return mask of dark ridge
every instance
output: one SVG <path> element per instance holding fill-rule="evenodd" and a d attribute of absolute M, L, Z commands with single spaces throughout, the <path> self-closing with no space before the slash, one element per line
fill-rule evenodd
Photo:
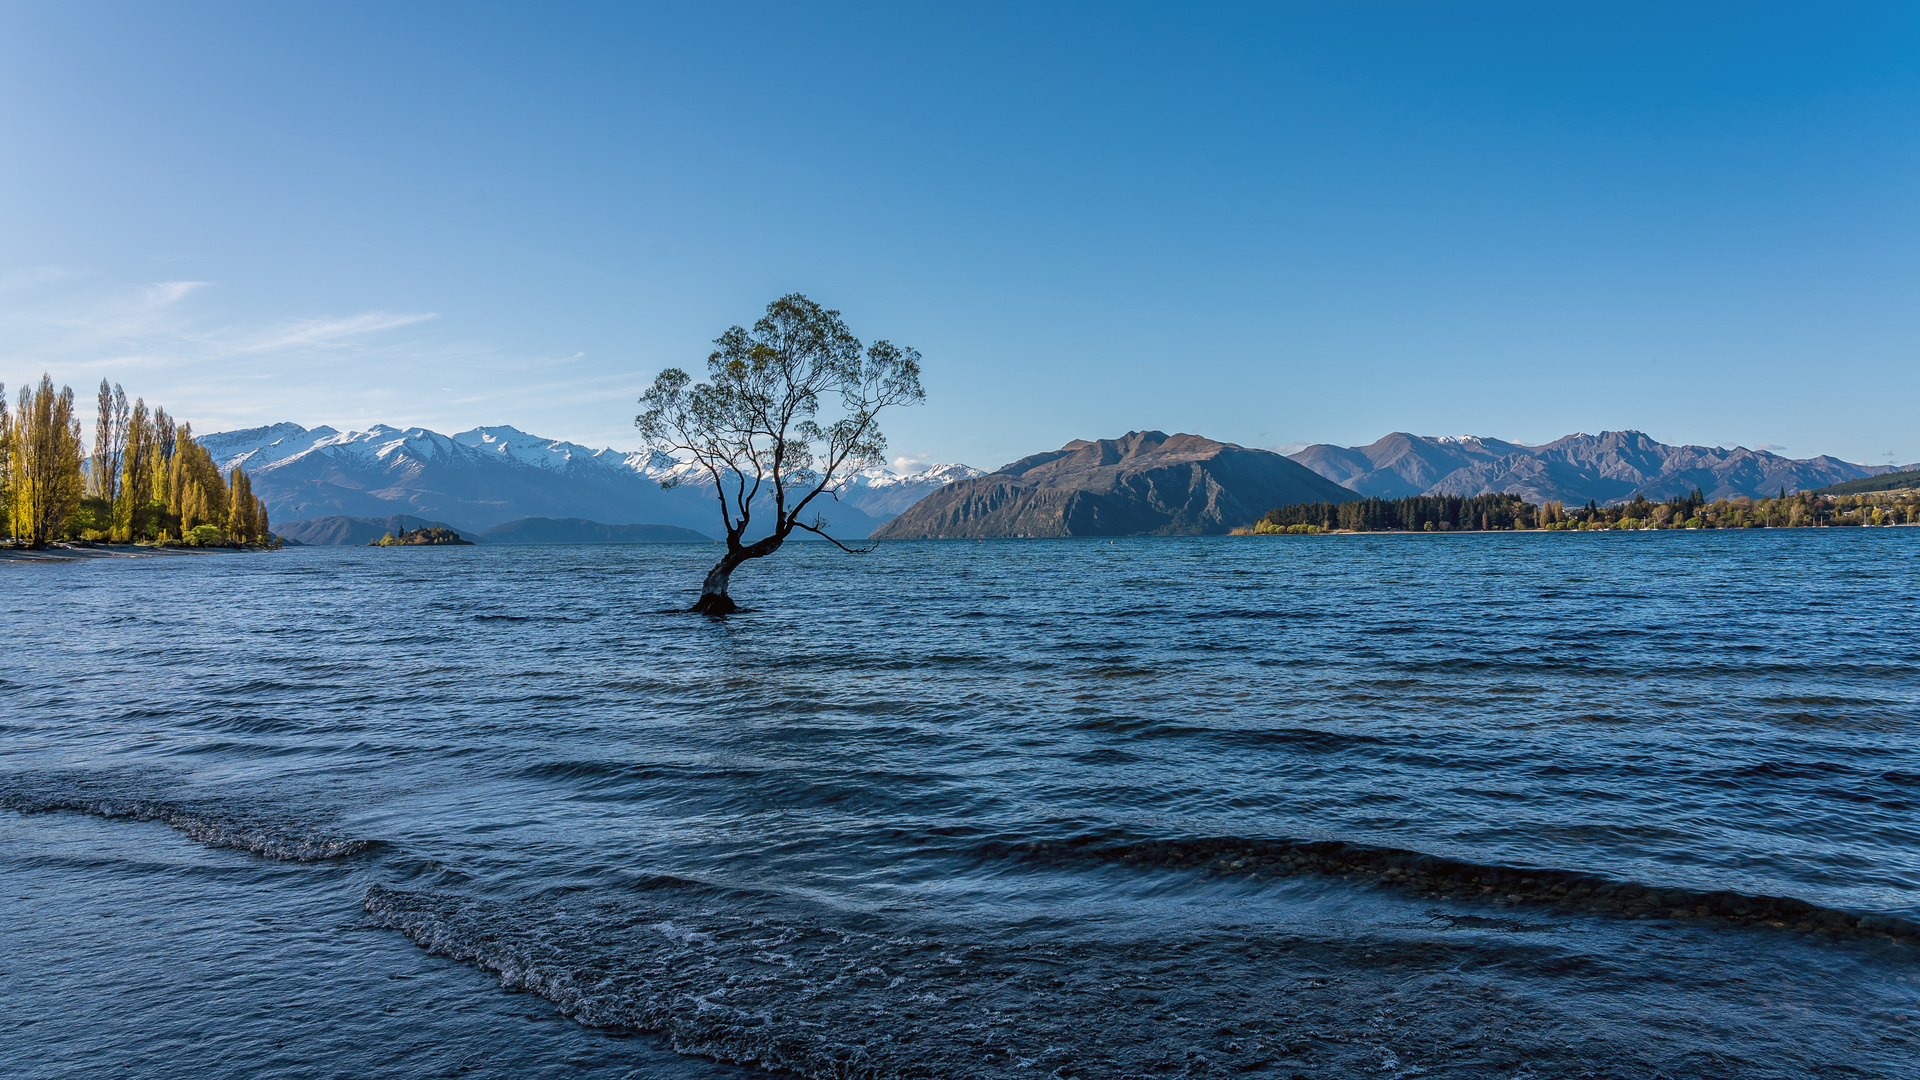
<path fill-rule="evenodd" d="M 703 533 L 677 526 L 652 524 L 608 524 L 581 518 L 527 517 L 491 527 L 479 535 L 480 542 L 496 544 L 625 544 L 648 543 L 711 543 L 713 538 Z"/>
<path fill-rule="evenodd" d="M 1902 471 L 1845 481 L 1816 489 L 1815 494 L 1828 495 L 1866 494 L 1920 488 L 1920 471 Z"/>
<path fill-rule="evenodd" d="M 1502 906 L 1576 909 L 1601 915 L 1721 921 L 1739 926 L 1776 928 L 1837 938 L 1875 938 L 1920 944 L 1920 922 L 1889 915 L 1852 913 L 1789 897 L 1651 886 L 1577 871 L 1484 864 L 1418 852 L 1337 841 L 1219 837 L 1134 842 L 1089 834 L 1061 841 L 985 844 L 978 849 L 983 857 L 1048 862 L 1092 862 L 1152 869 L 1200 869 L 1206 877 L 1244 876 L 1254 881 L 1307 873 L 1452 900 L 1482 899 Z"/>
<path fill-rule="evenodd" d="M 1527 446 L 1490 438 L 1439 438 L 1396 431 L 1367 446 L 1345 448 L 1316 443 L 1289 456 L 1295 461 L 1364 496 L 1394 498 L 1426 494 L 1463 496 L 1485 493 L 1510 493 L 1534 503 L 1560 501 L 1572 506 L 1594 500 L 1604 507 L 1628 502 L 1640 495 L 1656 502 L 1700 488 L 1709 500 L 1746 496 L 1757 498 L 1814 489 L 1833 495 L 1835 482 L 1853 492 L 1849 482 L 1868 477 L 1876 467 L 1845 462 L 1829 456 L 1793 460 L 1760 450 L 1664 444 L 1640 432 L 1631 430 L 1567 436 L 1545 445 Z M 1920 463 L 1900 467 L 1904 471 L 1920 470 Z"/>
<path fill-rule="evenodd" d="M 389 533 L 397 534 L 417 529 L 436 528 L 460 532 L 446 522 L 401 513 L 378 518 L 357 517 L 337 515 L 274 523 L 273 530 L 284 538 L 301 546 L 364 546 Z M 471 535 L 463 535 L 465 539 L 472 540 Z"/>
<path fill-rule="evenodd" d="M 1028 457 L 987 475 L 956 481 L 931 492 L 872 534 L 873 539 L 980 539 L 1010 537 L 1061 537 L 1224 534 L 1255 519 L 1271 505 L 1316 500 L 1338 502 L 1357 497 L 1351 492 L 1279 454 L 1185 434 L 1139 431 L 1115 439 L 1071 442 L 1059 450 Z"/>

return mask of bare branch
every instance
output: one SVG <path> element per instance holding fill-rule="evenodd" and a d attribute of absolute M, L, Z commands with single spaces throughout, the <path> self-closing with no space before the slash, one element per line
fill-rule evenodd
<path fill-rule="evenodd" d="M 796 527 L 819 535 L 826 539 L 842 550 L 852 554 L 869 554 L 878 547 L 877 543 L 858 548 L 850 547 L 827 533 L 820 527 L 826 524 L 822 518 L 816 517 L 814 525 L 802 522 L 795 522 Z"/>

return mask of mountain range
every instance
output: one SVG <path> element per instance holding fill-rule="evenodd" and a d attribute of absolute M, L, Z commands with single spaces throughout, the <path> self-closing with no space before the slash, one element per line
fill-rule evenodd
<path fill-rule="evenodd" d="M 1537 447 L 1480 437 L 1434 437 L 1395 432 L 1367 446 L 1354 447 L 1314 444 L 1290 455 L 1291 459 L 1363 496 L 1394 498 L 1415 495 L 1463 495 L 1513 493 L 1531 502 L 1618 504 L 1642 495 L 1654 502 L 1700 489 L 1709 499 L 1752 497 L 1812 489 L 1916 466 L 1867 466 L 1827 456 L 1793 460 L 1762 450 L 1663 444 L 1638 431 L 1616 431 L 1596 435 L 1574 434 Z"/>
<path fill-rule="evenodd" d="M 1349 501 L 1360 496 L 1274 452 L 1224 443 L 1194 435 L 1139 430 L 1115 439 L 1071 441 L 1057 451 L 1026 457 L 990 474 L 955 481 L 929 493 L 874 533 L 875 539 L 1183 535 L 1221 533 L 1251 522 L 1275 506 L 1301 502 Z"/>
<path fill-rule="evenodd" d="M 1762 450 L 1662 444 L 1637 430 L 1573 435 L 1536 447 L 1484 437 L 1420 436 L 1398 431 L 1364 447 L 1314 444 L 1287 456 L 1194 436 L 1145 431 L 1107 440 L 1070 442 L 1059 450 L 1021 459 L 991 474 L 962 464 L 938 465 L 910 475 L 875 468 L 855 474 L 821 513 L 841 538 L 1225 532 L 1287 502 L 1341 501 L 1357 496 L 1516 494 L 1533 502 L 1618 504 L 1641 494 L 1657 501 L 1699 488 L 1711 499 L 1821 488 L 1919 466 L 1868 466 L 1825 456 L 1795 460 Z M 223 470 L 244 466 L 281 534 L 308 543 L 365 543 L 360 534 L 391 519 L 451 528 L 476 541 L 496 526 L 518 524 L 520 542 L 634 542 L 647 526 L 666 526 L 712 536 L 719 528 L 712 485 L 696 467 L 663 454 L 596 449 L 497 425 L 444 435 L 425 429 L 376 425 L 362 432 L 284 423 L 199 437 Z"/>
<path fill-rule="evenodd" d="M 618 451 L 541 438 L 507 426 L 476 428 L 447 436 L 422 428 L 400 429 L 381 424 L 356 432 L 286 424 L 211 434 L 199 438 L 223 471 L 243 466 L 275 523 L 337 517 L 380 520 L 403 514 L 472 535 L 520 518 L 587 519 L 591 522 L 642 522 L 713 534 L 719 526 L 713 486 L 696 467 L 659 453 Z M 852 475 L 837 501 L 827 502 L 820 511 L 836 535 L 863 538 L 922 496 L 948 483 L 982 473 L 963 465 L 937 465 L 908 475 L 875 468 Z M 662 489 L 664 479 L 679 479 L 679 487 Z"/>

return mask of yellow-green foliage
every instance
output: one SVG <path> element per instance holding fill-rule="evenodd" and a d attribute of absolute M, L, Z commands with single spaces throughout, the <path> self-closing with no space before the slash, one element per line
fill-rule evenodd
<path fill-rule="evenodd" d="M 73 416 L 73 394 L 69 387 L 56 393 L 49 376 L 44 375 L 38 388 L 21 388 L 17 409 L 7 426 L 6 501 L 10 534 L 37 549 L 62 536 L 68 518 L 79 508 L 84 489 L 80 422 Z"/>
<path fill-rule="evenodd" d="M 209 524 L 201 524 L 186 530 L 182 537 L 182 542 L 190 546 L 221 546 L 228 543 L 228 538 L 225 532 L 217 526 Z"/>
<path fill-rule="evenodd" d="M 1297 535 L 1322 534 L 1327 531 L 1323 526 L 1308 524 L 1282 525 L 1263 519 L 1249 527 L 1237 528 L 1232 531 L 1234 535 Z"/>
<path fill-rule="evenodd" d="M 263 502 L 252 494 L 250 478 L 237 466 L 233 469 L 229 482 L 229 508 L 226 534 L 247 542 L 261 542 L 270 536 L 268 519 Z"/>
<path fill-rule="evenodd" d="M 194 543 L 271 542 L 265 506 L 252 494 L 250 481 L 237 469 L 232 482 L 222 476 L 207 451 L 192 439 L 189 425 L 176 425 L 163 409 L 149 409 L 142 399 L 129 406 L 124 391 L 103 381 L 98 394 L 99 413 L 91 453 L 82 451 L 82 427 L 73 410 L 73 392 L 67 387 L 55 393 L 50 377 L 44 375 L 38 388 L 22 389 L 17 410 L 9 410 L 0 385 L 0 533 L 37 547 L 59 538 L 125 542 L 196 538 Z"/>
<path fill-rule="evenodd" d="M 173 509 L 179 520 L 179 535 L 183 538 L 199 525 L 225 522 L 228 515 L 228 492 L 226 483 L 208 452 L 191 438 L 191 424 L 184 424 L 178 429 L 172 463 L 171 487 L 174 494 Z"/>

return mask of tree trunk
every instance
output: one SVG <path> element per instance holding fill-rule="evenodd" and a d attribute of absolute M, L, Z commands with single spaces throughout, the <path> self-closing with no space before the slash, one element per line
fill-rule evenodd
<path fill-rule="evenodd" d="M 729 576 L 740 565 L 749 560 L 767 556 L 781 547 L 789 531 L 790 526 L 749 545 L 739 547 L 736 533 L 730 533 L 728 553 L 708 572 L 699 598 L 690 610 L 712 616 L 724 616 L 739 610 L 728 594 Z"/>
<path fill-rule="evenodd" d="M 731 573 L 746 557 L 741 553 L 731 551 L 710 570 L 704 582 L 700 596 L 691 610 L 711 616 L 725 616 L 737 610 L 737 606 L 728 594 L 728 586 Z"/>

